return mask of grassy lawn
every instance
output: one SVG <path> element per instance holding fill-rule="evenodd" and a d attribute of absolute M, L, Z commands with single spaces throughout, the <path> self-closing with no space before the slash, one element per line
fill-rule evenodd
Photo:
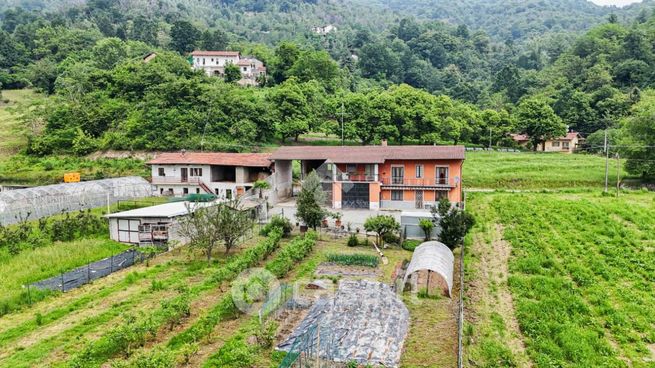
<path fill-rule="evenodd" d="M 121 252 L 129 247 L 123 244 L 107 239 L 86 239 L 68 242 L 58 242 L 32 250 L 24 251 L 17 255 L 12 255 L 4 248 L 0 250 L 0 274 L 4 276 L 0 278 L 0 304 L 14 300 L 24 292 L 22 285 L 50 277 L 86 264 Z"/>
<path fill-rule="evenodd" d="M 582 154 L 534 153 L 486 152 L 473 151 L 466 153 L 463 175 L 465 188 L 475 188 L 536 190 L 549 189 L 599 188 L 604 186 L 605 159 L 598 156 Z M 616 162 L 611 159 L 609 175 L 611 186 L 615 185 L 616 175 Z M 621 176 L 625 177 L 626 173 L 622 171 Z"/>
<path fill-rule="evenodd" d="M 576 367 L 652 367 L 655 349 L 655 293 L 653 276 L 655 272 L 655 196 L 651 193 L 623 193 L 620 198 L 602 196 L 598 193 L 551 194 L 475 194 L 469 203 L 474 212 L 478 213 L 481 221 L 469 240 L 470 256 L 467 260 L 467 291 L 470 327 L 467 327 L 467 353 L 470 366 L 525 366 L 523 346 L 532 365 L 539 367 L 561 366 Z M 509 277 L 488 276 L 494 263 L 485 258 L 485 247 L 497 258 L 503 258 L 504 241 L 512 248 L 508 261 Z M 505 288 L 511 292 L 512 303 L 507 304 Z M 488 299 L 477 297 L 479 293 L 491 295 Z M 519 331 L 512 328 L 513 320 L 517 321 Z M 493 233 L 501 229 L 501 240 Z M 486 285 L 480 285 L 480 280 L 487 281 Z"/>

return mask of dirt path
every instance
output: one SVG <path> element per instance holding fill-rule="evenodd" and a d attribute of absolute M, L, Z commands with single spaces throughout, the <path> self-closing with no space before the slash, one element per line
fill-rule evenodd
<path fill-rule="evenodd" d="M 471 249 L 472 257 L 480 260 L 472 266 L 475 270 L 475 274 L 468 286 L 468 293 L 470 300 L 465 314 L 467 321 L 475 326 L 477 335 L 471 336 L 474 343 L 480 338 L 480 333 L 495 333 L 499 335 L 495 341 L 503 341 L 505 346 L 510 349 L 517 361 L 519 367 L 532 367 L 533 365 L 526 353 L 523 337 L 516 318 L 513 300 L 508 284 L 509 266 L 509 261 L 511 254 L 511 245 L 503 237 L 503 227 L 499 224 L 491 224 L 486 232 L 476 234 L 473 245 Z M 496 315 L 499 315 L 504 323 L 504 330 L 498 331 L 496 326 L 496 332 L 485 331 Z"/>

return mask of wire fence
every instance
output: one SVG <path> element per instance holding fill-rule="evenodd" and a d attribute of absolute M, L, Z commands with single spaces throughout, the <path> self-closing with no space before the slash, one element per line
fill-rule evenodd
<path fill-rule="evenodd" d="M 463 244 L 461 247 L 461 252 L 459 262 L 459 270 L 460 286 L 458 312 L 457 324 L 458 330 L 458 337 L 457 364 L 458 368 L 463 368 L 463 335 L 464 313 L 464 301 L 463 297 L 464 293 L 464 263 L 465 247 Z"/>
<path fill-rule="evenodd" d="M 139 262 L 143 262 L 148 256 L 134 249 L 131 249 L 110 257 L 79 267 L 75 269 L 28 285 L 28 294 L 30 287 L 42 290 L 48 290 L 65 292 L 74 289 L 98 279 L 109 275 L 113 273 L 131 266 Z"/>

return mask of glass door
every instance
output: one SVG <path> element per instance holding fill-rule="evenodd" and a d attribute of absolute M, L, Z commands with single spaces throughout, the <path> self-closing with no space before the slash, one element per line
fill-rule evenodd
<path fill-rule="evenodd" d="M 392 167 L 392 184 L 404 184 L 404 167 L 398 166 L 396 167 Z"/>

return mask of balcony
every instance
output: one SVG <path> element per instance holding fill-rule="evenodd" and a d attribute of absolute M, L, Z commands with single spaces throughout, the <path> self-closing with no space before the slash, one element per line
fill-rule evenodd
<path fill-rule="evenodd" d="M 318 170 L 317 173 L 323 182 L 331 182 L 335 181 L 340 182 L 378 182 L 379 176 L 374 174 L 358 173 L 351 173 L 339 172 L 335 174 L 333 172 L 325 170 Z"/>
<path fill-rule="evenodd" d="M 455 188 L 456 186 L 453 180 L 447 177 L 433 178 L 424 178 L 418 179 L 412 178 L 408 178 L 397 176 L 393 176 L 391 177 L 381 177 L 380 180 L 383 186 L 406 187 L 424 187 L 447 188 Z"/>
<path fill-rule="evenodd" d="M 201 179 L 197 177 L 190 177 L 183 181 L 181 177 L 167 176 L 153 176 L 152 179 L 152 184 L 194 184 L 198 185 L 201 181 Z"/>

